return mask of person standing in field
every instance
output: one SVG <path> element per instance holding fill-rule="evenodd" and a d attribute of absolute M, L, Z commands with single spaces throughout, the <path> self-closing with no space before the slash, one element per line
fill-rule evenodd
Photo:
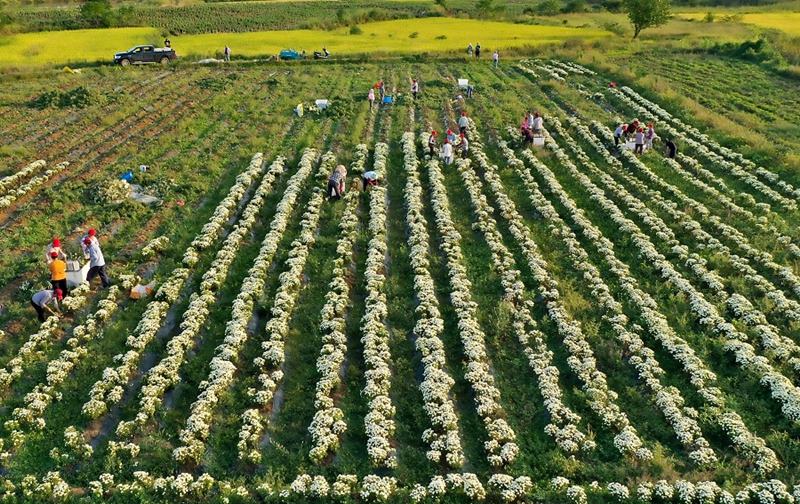
<path fill-rule="evenodd" d="M 446 139 L 452 143 L 455 142 L 456 136 L 454 132 L 450 129 L 448 129 L 446 135 Z"/>
<path fill-rule="evenodd" d="M 224 59 L 226 62 L 230 62 L 231 49 L 226 45 L 224 48 Z"/>
<path fill-rule="evenodd" d="M 457 145 L 460 147 L 461 155 L 462 159 L 467 159 L 468 157 L 469 145 L 468 139 L 463 134 L 459 136 L 461 142 Z"/>
<path fill-rule="evenodd" d="M 51 254 L 51 261 L 49 264 L 49 268 L 51 275 L 51 284 L 54 290 L 59 289 L 66 295 L 68 295 L 68 291 L 66 275 L 66 271 L 67 267 L 66 262 L 60 259 L 57 252 L 53 251 Z"/>
<path fill-rule="evenodd" d="M 382 103 L 384 96 L 385 98 L 385 85 L 383 80 L 381 79 L 377 84 L 381 101 Z"/>
<path fill-rule="evenodd" d="M 668 156 L 670 159 L 674 159 L 677 153 L 677 147 L 673 140 L 674 139 L 668 138 L 665 144 L 667 157 Z"/>
<path fill-rule="evenodd" d="M 645 137 L 643 128 L 639 127 L 635 134 L 635 144 L 634 153 L 639 154 L 643 154 L 643 152 Z"/>
<path fill-rule="evenodd" d="M 54 251 L 57 255 L 57 257 L 63 260 L 66 260 L 66 256 L 61 247 L 60 241 L 58 237 L 54 237 L 52 241 L 46 248 L 45 253 L 45 257 L 48 264 L 53 261 L 52 254 Z"/>
<path fill-rule="evenodd" d="M 467 130 L 469 126 L 469 118 L 468 120 L 466 111 L 462 111 L 461 115 L 458 121 L 458 125 L 460 130 L 460 134 L 462 134 L 466 136 Z"/>
<path fill-rule="evenodd" d="M 331 174 L 328 181 L 328 193 L 329 199 L 333 199 L 337 200 L 340 199 L 344 192 L 344 188 L 346 179 L 346 168 L 342 165 L 338 165 Z"/>
<path fill-rule="evenodd" d="M 480 43 L 477 43 L 475 49 L 475 57 L 478 58 L 480 57 L 481 47 Z"/>
<path fill-rule="evenodd" d="M 90 268 L 87 274 L 87 282 L 91 283 L 94 278 L 99 276 L 101 281 L 102 287 L 106 288 L 110 286 L 110 281 L 107 275 L 106 265 L 102 251 L 94 229 L 90 229 L 88 234 L 83 240 L 82 245 L 84 257 L 90 261 Z"/>
<path fill-rule="evenodd" d="M 435 154 L 436 144 L 436 140 L 437 132 L 434 130 L 432 130 L 429 136 L 428 141 L 429 154 L 430 158 L 433 158 Z"/>
<path fill-rule="evenodd" d="M 164 46 L 167 48 L 171 48 L 171 42 L 169 38 L 165 38 L 164 42 Z"/>
<path fill-rule="evenodd" d="M 416 100 L 419 92 L 419 83 L 417 79 L 412 79 L 411 90 L 414 100 Z"/>
<path fill-rule="evenodd" d="M 375 93 L 373 88 L 370 88 L 368 94 L 367 98 L 369 102 L 370 108 L 371 109 L 373 108 L 375 100 Z"/>
<path fill-rule="evenodd" d="M 34 294 L 31 299 L 31 304 L 37 312 L 38 320 L 43 323 L 46 319 L 45 312 L 55 315 L 55 311 L 50 306 L 52 305 L 55 309 L 55 310 L 60 312 L 59 303 L 63 298 L 63 292 L 59 289 L 55 289 L 53 290 L 42 290 Z"/>
<path fill-rule="evenodd" d="M 467 51 L 468 57 L 472 58 L 473 54 L 473 47 L 471 43 L 469 43 L 467 47 Z"/>
<path fill-rule="evenodd" d="M 648 149 L 652 149 L 654 140 L 656 135 L 653 123 L 648 123 L 647 128 L 645 135 L 645 144 Z"/>
<path fill-rule="evenodd" d="M 495 50 L 493 54 L 493 58 L 494 68 L 497 69 L 499 64 L 499 54 L 498 50 Z"/>
<path fill-rule="evenodd" d="M 538 135 L 543 133 L 543 119 L 539 113 L 540 112 L 535 112 L 533 116 L 533 121 L 531 125 L 531 129 L 533 134 Z"/>
<path fill-rule="evenodd" d="M 444 160 L 445 165 L 450 165 L 453 161 L 453 145 L 446 138 L 442 148 L 442 156 Z"/>
<path fill-rule="evenodd" d="M 625 135 L 627 124 L 622 123 L 617 126 L 617 127 L 614 132 L 614 138 L 615 146 L 618 146 L 621 138 Z"/>

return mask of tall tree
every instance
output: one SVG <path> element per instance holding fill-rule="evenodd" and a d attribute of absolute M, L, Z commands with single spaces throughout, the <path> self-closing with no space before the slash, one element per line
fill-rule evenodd
<path fill-rule="evenodd" d="M 641 31 L 647 28 L 660 26 L 666 23 L 671 16 L 669 0 L 624 0 L 624 8 L 634 28 L 634 34 L 633 39 L 637 38 Z"/>
<path fill-rule="evenodd" d="M 114 14 L 110 0 L 85 0 L 80 8 L 80 14 L 82 19 L 87 26 L 94 28 L 108 27 L 113 24 Z"/>

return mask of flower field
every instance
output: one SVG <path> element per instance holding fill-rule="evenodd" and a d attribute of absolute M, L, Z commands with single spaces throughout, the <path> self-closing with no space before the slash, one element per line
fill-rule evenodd
<path fill-rule="evenodd" d="M 708 126 L 656 91 L 565 59 L 501 60 L 501 67 L 444 60 L 434 63 L 407 61 L 200 68 L 86 69 L 79 74 L 46 71 L 3 78 L 8 98 L 1 103 L 0 141 L 0 366 L 0 498 L 7 502 L 482 502 L 787 504 L 800 502 L 800 176 L 776 156 Z M 59 315 L 39 324 L 27 300 L 48 282 L 42 251 L 54 234 L 74 257 L 82 233 L 97 228 L 114 285 L 107 289 L 82 284 Z M 680 149 L 674 159 L 663 157 L 661 143 L 641 156 L 614 148 L 613 129 L 633 117 L 655 123 L 660 139 L 674 138 Z M 428 153 L 428 132 L 455 129 L 462 110 L 468 113 L 469 152 L 450 164 Z M 517 125 L 528 109 L 542 112 L 546 134 L 542 147 L 524 146 Z M 79 107 L 36 106 L 45 92 L 72 93 L 80 87 L 88 102 Z M 326 198 L 328 175 L 340 163 L 348 170 L 348 190 L 338 202 Z M 391 106 L 369 108 L 365 90 L 383 78 L 398 100 Z M 146 205 L 110 189 L 130 169 L 135 186 L 158 201 Z M 794 95 L 758 110 L 789 122 Z M 294 107 L 328 98 L 331 108 L 296 116 Z M 751 100 L 742 94 L 718 110 L 729 119 Z M 466 102 L 458 96 L 458 78 L 469 78 L 477 93 Z M 365 171 L 376 171 L 381 183 L 365 190 L 357 183 Z M 152 284 L 152 294 L 137 300 L 127 295 L 135 284 Z M 415 102 L 406 92 L 411 77 L 419 78 L 422 93 Z M 797 141 L 775 129 L 778 146 Z"/>

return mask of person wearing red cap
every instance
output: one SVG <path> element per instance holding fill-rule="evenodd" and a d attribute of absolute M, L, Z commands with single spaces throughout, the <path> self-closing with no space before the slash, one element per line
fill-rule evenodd
<path fill-rule="evenodd" d="M 428 141 L 429 153 L 430 157 L 433 158 L 435 154 L 436 148 L 436 140 L 437 132 L 434 130 L 432 130 L 429 137 Z"/>
<path fill-rule="evenodd" d="M 48 289 L 37 292 L 31 299 L 31 305 L 35 308 L 39 322 L 43 322 L 47 319 L 45 312 L 55 315 L 55 311 L 49 305 L 53 305 L 56 311 L 60 311 L 59 303 L 63 298 L 63 292 L 59 289 L 55 289 L 51 290 Z"/>
<path fill-rule="evenodd" d="M 454 132 L 450 129 L 448 129 L 447 132 L 447 139 L 450 143 L 454 143 L 456 140 L 456 136 Z"/>
<path fill-rule="evenodd" d="M 46 247 L 45 254 L 45 258 L 48 265 L 53 259 L 52 254 L 54 251 L 57 255 L 57 258 L 64 260 L 66 260 L 66 256 L 62 250 L 61 247 L 60 241 L 58 237 L 54 237 L 51 243 Z"/>
<path fill-rule="evenodd" d="M 106 272 L 106 265 L 103 254 L 100 247 L 99 242 L 93 229 L 91 229 L 88 236 L 85 237 L 82 243 L 85 258 L 90 260 L 90 268 L 87 274 L 87 281 L 91 283 L 94 278 L 99 276 L 103 287 L 109 287 L 110 281 Z"/>
<path fill-rule="evenodd" d="M 66 270 L 67 266 L 65 261 L 59 258 L 58 253 L 54 251 L 55 252 L 51 252 L 51 260 L 49 264 L 49 267 L 51 275 L 51 284 L 54 289 L 60 289 L 64 295 L 68 295 L 67 281 L 66 276 Z"/>

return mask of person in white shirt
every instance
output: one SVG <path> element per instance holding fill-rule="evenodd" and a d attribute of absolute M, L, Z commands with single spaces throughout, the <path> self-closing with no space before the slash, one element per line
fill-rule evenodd
<path fill-rule="evenodd" d="M 416 100 L 419 92 L 419 83 L 417 79 L 413 79 L 412 82 L 411 87 L 411 91 L 414 99 Z"/>
<path fill-rule="evenodd" d="M 639 154 L 643 154 L 643 152 L 645 137 L 643 128 L 639 127 L 635 134 L 635 144 L 634 153 Z"/>
<path fill-rule="evenodd" d="M 446 139 L 442 148 L 442 154 L 445 164 L 448 165 L 452 164 L 453 160 L 453 147 L 451 143 Z"/>
<path fill-rule="evenodd" d="M 45 252 L 45 257 L 47 264 L 53 261 L 52 253 L 56 251 L 57 259 L 66 260 L 66 256 L 61 247 L 60 241 L 58 237 L 54 237 L 51 243 L 46 247 Z"/>
<path fill-rule="evenodd" d="M 543 131 L 543 119 L 539 113 L 535 111 L 531 131 L 535 134 L 541 134 Z"/>
<path fill-rule="evenodd" d="M 56 311 L 60 311 L 59 304 L 58 304 L 63 298 L 63 293 L 60 289 L 48 290 L 42 290 L 33 295 L 31 299 L 31 305 L 35 308 L 39 322 L 44 322 L 46 319 L 45 312 L 55 315 L 55 311 L 49 306 L 52 305 Z"/>
<path fill-rule="evenodd" d="M 494 53 L 493 52 L 493 57 L 494 67 L 497 68 L 498 68 L 499 62 L 499 53 L 496 49 Z"/>
<path fill-rule="evenodd" d="M 462 111 L 461 115 L 458 121 L 459 128 L 461 134 L 465 134 L 466 136 L 467 129 L 469 126 L 469 120 L 467 117 L 466 111 Z"/>
<path fill-rule="evenodd" d="M 90 229 L 89 235 L 85 237 L 82 243 L 84 255 L 85 258 L 90 260 L 90 268 L 87 274 L 87 282 L 90 282 L 99 275 L 103 288 L 110 286 L 110 281 L 107 275 L 106 265 L 102 251 L 94 229 Z"/>
<path fill-rule="evenodd" d="M 372 109 L 374 105 L 375 99 L 375 93 L 373 88 L 370 88 L 369 92 L 368 93 L 368 98 L 367 96 L 370 105 L 370 109 Z"/>
<path fill-rule="evenodd" d="M 627 126 L 626 124 L 619 124 L 617 128 L 615 129 L 614 134 L 614 138 L 615 146 L 618 146 L 621 138 L 622 138 L 625 133 Z"/>
<path fill-rule="evenodd" d="M 468 140 L 465 135 L 460 135 L 460 143 L 458 144 L 460 148 L 461 152 L 462 159 L 468 159 L 469 144 Z"/>

